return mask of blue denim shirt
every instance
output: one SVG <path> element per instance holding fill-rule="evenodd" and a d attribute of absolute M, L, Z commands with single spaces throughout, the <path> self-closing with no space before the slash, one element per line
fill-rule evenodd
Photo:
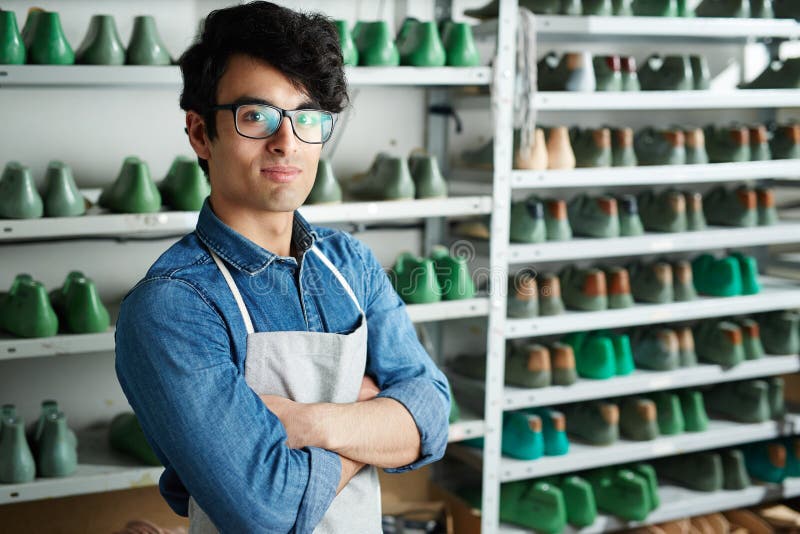
<path fill-rule="evenodd" d="M 356 327 L 361 313 L 328 268 L 313 254 L 305 254 L 300 261 L 271 253 L 234 231 L 215 216 L 207 200 L 200 213 L 196 229 L 167 250 L 123 300 L 116 331 L 116 372 L 124 392 L 139 419 L 147 440 L 166 468 L 160 480 L 160 492 L 175 512 L 186 517 L 191 494 L 222 532 L 311 532 L 325 513 L 335 495 L 342 470 L 337 454 L 320 448 L 291 449 L 285 445 L 286 429 L 244 380 L 246 329 L 232 294 L 209 253 L 210 248 L 226 262 L 248 308 L 256 331 L 302 331 L 349 333 Z M 345 232 L 310 225 L 296 212 L 292 240 L 299 252 L 315 244 L 347 279 L 366 314 L 368 329 L 367 372 L 382 390 L 379 396 L 397 400 L 409 410 L 421 435 L 421 455 L 414 463 L 388 472 L 405 472 L 442 458 L 448 435 L 449 394 L 446 379 L 420 344 L 404 306 L 376 258 L 366 246 Z"/>

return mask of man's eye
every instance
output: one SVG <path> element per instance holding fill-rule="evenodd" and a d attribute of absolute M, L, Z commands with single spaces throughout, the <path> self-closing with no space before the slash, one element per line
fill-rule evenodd
<path fill-rule="evenodd" d="M 263 122 L 266 118 L 264 114 L 258 111 L 252 111 L 245 113 L 245 119 L 252 122 Z"/>

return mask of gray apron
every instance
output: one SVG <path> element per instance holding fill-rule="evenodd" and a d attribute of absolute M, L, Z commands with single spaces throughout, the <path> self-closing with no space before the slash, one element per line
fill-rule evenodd
<path fill-rule="evenodd" d="M 338 270 L 315 245 L 309 249 L 331 270 L 355 304 L 361 314 L 358 326 L 351 334 L 340 334 L 299 331 L 255 332 L 243 300 L 226 266 L 215 253 L 211 254 L 232 292 L 243 318 L 248 333 L 245 366 L 245 382 L 259 395 L 278 395 L 302 403 L 324 402 L 351 403 L 357 400 L 365 370 L 367 350 L 367 330 L 366 317 L 350 286 Z M 313 532 L 317 534 L 351 533 L 366 534 L 381 534 L 381 510 L 380 489 L 377 470 L 374 466 L 365 466 L 334 499 L 327 512 Z M 190 534 L 218 534 L 217 527 L 190 496 L 189 504 Z"/>

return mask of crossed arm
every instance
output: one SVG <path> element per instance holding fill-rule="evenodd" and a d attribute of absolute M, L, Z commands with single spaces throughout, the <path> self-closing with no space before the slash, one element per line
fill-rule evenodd
<path fill-rule="evenodd" d="M 302 404 L 278 396 L 260 395 L 261 399 L 282 422 L 287 432 L 287 445 L 292 448 L 317 447 L 336 452 L 341 458 L 342 470 L 337 492 L 341 491 L 355 474 L 365 465 L 388 468 L 395 468 L 412 463 L 419 457 L 421 444 L 420 435 L 412 416 L 402 404 L 391 398 L 375 398 L 380 391 L 372 379 L 365 375 L 357 402 L 344 404 L 322 403 Z"/>

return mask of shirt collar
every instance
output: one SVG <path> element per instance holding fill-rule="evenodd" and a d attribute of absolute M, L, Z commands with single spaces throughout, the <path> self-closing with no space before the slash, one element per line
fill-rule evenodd
<path fill-rule="evenodd" d="M 256 274 L 267 267 L 277 259 L 287 259 L 260 246 L 234 230 L 218 218 L 211 208 L 207 197 L 200 211 L 196 228 L 196 233 L 199 239 L 211 250 L 233 267 L 251 274 Z M 317 241 L 318 236 L 311 226 L 296 210 L 293 218 L 292 241 L 296 249 L 303 254 Z"/>

